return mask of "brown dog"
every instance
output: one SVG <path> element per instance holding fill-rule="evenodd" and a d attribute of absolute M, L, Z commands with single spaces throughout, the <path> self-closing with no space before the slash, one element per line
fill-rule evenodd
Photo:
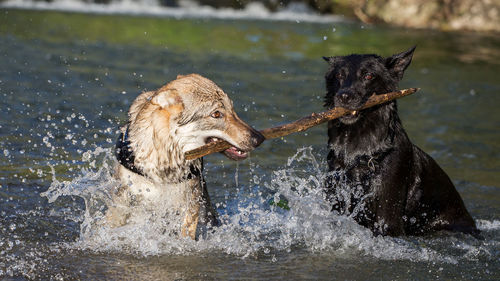
<path fill-rule="evenodd" d="M 200 224 L 210 227 L 218 224 L 217 215 L 210 201 L 202 173 L 203 166 L 202 159 L 185 160 L 184 153 L 221 138 L 234 146 L 225 151 L 226 156 L 234 160 L 245 159 L 250 151 L 259 145 L 265 139 L 260 133 L 241 120 L 234 111 L 232 101 L 215 83 L 199 75 L 191 74 L 185 76 L 181 76 L 156 91 L 145 92 L 138 96 L 130 107 L 128 124 L 122 128 L 117 144 L 117 155 L 118 161 L 116 177 L 121 181 L 121 186 L 113 200 L 114 204 L 108 209 L 107 218 L 108 224 L 115 226 L 123 225 L 133 220 L 133 207 L 138 207 L 155 212 L 159 211 L 169 215 L 172 220 L 176 217 L 180 219 L 181 227 L 180 232 L 182 236 L 196 239 Z"/>

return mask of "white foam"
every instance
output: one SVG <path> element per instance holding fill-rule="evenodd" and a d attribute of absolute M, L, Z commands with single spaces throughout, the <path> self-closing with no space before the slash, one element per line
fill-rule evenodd
<path fill-rule="evenodd" d="M 283 21 L 308 22 L 328 23 L 333 22 L 345 21 L 344 17 L 333 15 L 320 15 L 307 8 L 304 4 L 296 3 L 290 5 L 276 12 L 271 12 L 262 4 L 257 2 L 249 3 L 244 9 L 238 10 L 230 8 L 221 8 L 217 9 L 209 6 L 200 6 L 195 2 L 187 0 L 181 1 L 179 7 L 166 7 L 159 5 L 157 1 L 153 0 L 141 0 L 135 1 L 127 0 L 113 1 L 109 4 L 103 4 L 87 3 L 81 0 L 55 0 L 50 2 L 27 0 L 8 0 L 0 3 L 0 7 L 7 8 L 32 9 L 77 12 L 85 13 L 108 14 L 145 15 L 155 16 L 181 18 L 204 18 L 227 19 L 243 19 L 260 20 Z"/>
<path fill-rule="evenodd" d="M 320 169 L 326 165 L 316 160 L 311 148 L 300 149 L 295 156 L 291 157 L 285 167 L 274 171 L 270 179 L 260 178 L 258 186 L 248 187 L 248 183 L 242 183 L 240 178 L 240 188 L 235 198 L 223 203 L 218 210 L 223 225 L 195 241 L 177 236 L 179 225 L 164 217 L 162 211 L 154 212 L 137 210 L 143 217 L 131 224 L 116 228 L 112 228 L 100 223 L 112 192 L 114 183 L 111 177 L 113 158 L 112 151 L 99 148 L 88 154 L 85 161 L 102 163 L 97 170 L 88 169 L 82 171 L 82 175 L 69 182 L 59 182 L 54 178 L 52 185 L 44 195 L 52 202 L 62 195 L 78 196 L 84 198 L 86 209 L 82 218 L 77 219 L 81 224 L 80 240 L 68 246 L 95 251 L 124 252 L 144 256 L 166 254 L 184 254 L 204 252 L 222 252 L 239 256 L 243 258 L 263 254 L 274 255 L 280 251 L 290 252 L 297 247 L 313 252 L 346 257 L 351 256 L 368 255 L 385 260 L 441 261 L 456 264 L 457 259 L 404 239 L 385 237 L 374 237 L 371 231 L 356 224 L 352 218 L 334 215 L 325 201 L 321 187 L 327 174 Z M 269 204 L 270 193 L 276 202 L 281 198 L 287 198 L 290 211 Z"/>
<path fill-rule="evenodd" d="M 489 221 L 487 220 L 477 220 L 476 222 L 477 226 L 479 229 L 484 231 L 487 230 L 496 230 L 500 229 L 500 221 L 498 220 Z"/>

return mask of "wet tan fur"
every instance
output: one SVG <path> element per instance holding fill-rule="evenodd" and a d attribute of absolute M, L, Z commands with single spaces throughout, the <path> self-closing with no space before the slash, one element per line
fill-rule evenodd
<path fill-rule="evenodd" d="M 128 223 L 132 215 L 128 210 L 128 206 L 141 204 L 147 207 L 162 206 L 164 201 L 172 201 L 170 208 L 176 212 L 184 214 L 180 232 L 183 237 L 196 238 L 199 222 L 206 224 L 215 219 L 216 215 L 208 197 L 208 193 L 202 179 L 198 177 L 189 180 L 185 178 L 190 172 L 191 164 L 201 170 L 202 160 L 187 160 L 183 157 L 185 152 L 203 145 L 207 137 L 219 137 L 244 150 L 250 150 L 254 148 L 249 140 L 253 129 L 241 120 L 234 112 L 232 102 L 224 92 L 214 82 L 195 74 L 182 76 L 155 91 L 144 92 L 138 96 L 132 104 L 129 111 L 129 139 L 135 155 L 134 165 L 141 169 L 146 177 L 136 174 L 118 163 L 116 176 L 121 182 L 120 190 L 115 193 L 114 206 L 109 208 L 107 215 L 108 224 L 115 227 Z M 215 120 L 209 116 L 215 109 L 224 113 L 224 120 Z"/>

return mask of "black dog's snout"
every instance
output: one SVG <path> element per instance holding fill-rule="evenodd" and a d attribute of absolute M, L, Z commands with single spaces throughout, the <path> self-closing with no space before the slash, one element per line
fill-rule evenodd
<path fill-rule="evenodd" d="M 336 106 L 344 107 L 345 108 L 349 108 L 355 106 L 355 97 L 354 93 L 351 92 L 353 91 L 345 90 L 340 90 L 335 96 L 335 102 Z"/>
<path fill-rule="evenodd" d="M 347 100 L 348 102 L 349 95 L 348 94 L 344 92 L 344 93 L 341 94 L 340 97 L 342 100 L 346 102 Z"/>

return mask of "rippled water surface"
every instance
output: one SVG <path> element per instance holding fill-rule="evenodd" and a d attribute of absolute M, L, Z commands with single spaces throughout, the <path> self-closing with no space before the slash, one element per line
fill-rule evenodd
<path fill-rule="evenodd" d="M 124 279 L 129 280 L 264 279 L 432 280 L 437 279 L 500 280 L 500 116 L 497 111 L 500 104 L 500 39 L 497 35 L 408 30 L 335 21 L 312 23 L 297 21 L 182 19 L 137 16 L 81 14 L 0 9 L 0 251 L 0 277 L 8 280 L 37 279 Z M 422 91 L 399 101 L 400 114 L 411 139 L 434 157 L 450 176 L 483 233 L 484 241 L 466 235 L 442 233 L 426 237 L 375 237 L 348 218 L 330 214 L 319 190 L 326 171 L 326 126 L 320 126 L 303 133 L 263 143 L 247 160 L 237 163 L 227 160 L 221 155 L 207 155 L 205 173 L 210 194 L 224 222 L 223 226 L 198 241 L 185 240 L 162 234 L 163 221 L 115 229 L 95 226 L 100 207 L 109 199 L 113 160 L 112 148 L 131 101 L 143 90 L 154 89 L 175 78 L 177 74 L 199 73 L 213 80 L 230 95 L 240 116 L 256 128 L 264 128 L 296 119 L 322 109 L 326 64 L 320 56 L 367 52 L 388 56 L 417 44 L 417 51 L 400 87 L 421 87 Z M 286 198 L 290 211 L 268 204 Z"/>

